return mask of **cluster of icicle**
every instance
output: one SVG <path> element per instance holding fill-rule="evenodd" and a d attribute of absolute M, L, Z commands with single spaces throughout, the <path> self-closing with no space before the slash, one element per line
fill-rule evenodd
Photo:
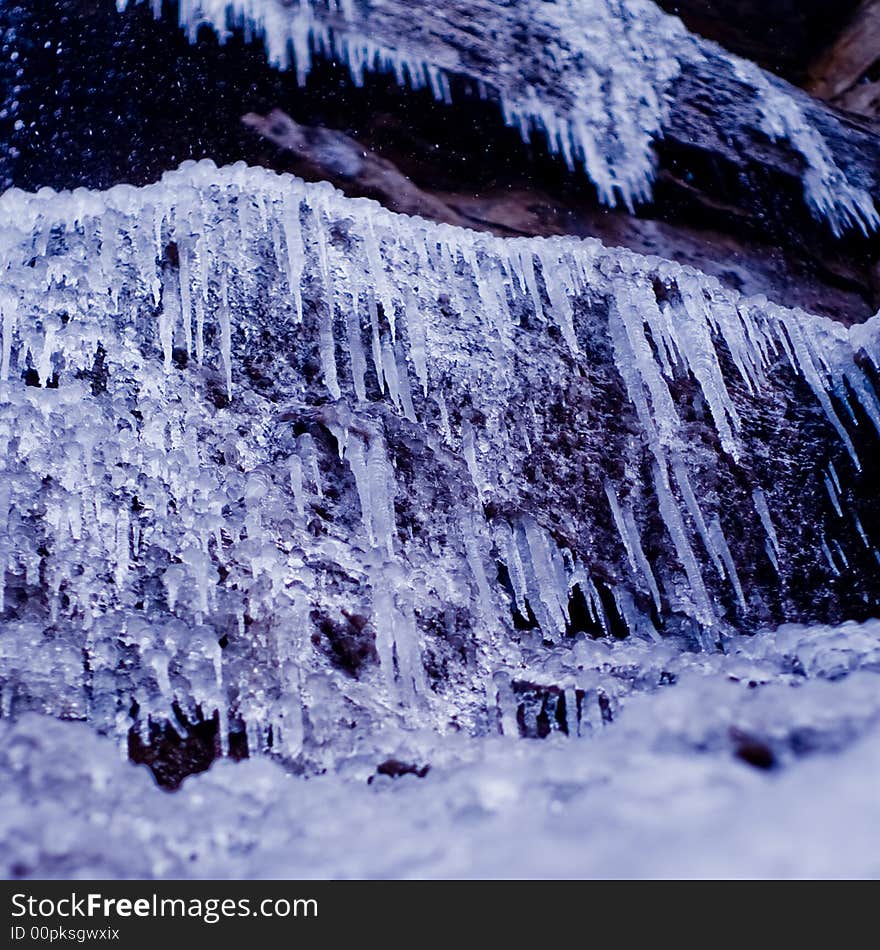
<path fill-rule="evenodd" d="M 52 622 L 82 630 L 85 643 L 48 638 L 37 614 L 0 638 L 5 674 L 29 670 L 29 690 L 50 683 L 58 712 L 126 727 L 130 710 L 117 699 L 128 690 L 143 714 L 167 715 L 171 697 L 190 693 L 224 716 L 232 693 L 254 750 L 268 742 L 294 756 L 304 743 L 303 706 L 323 706 L 310 667 L 309 617 L 316 591 L 338 610 L 351 610 L 351 593 L 336 592 L 304 552 L 341 563 L 370 599 L 382 690 L 357 693 L 363 705 L 422 708 L 438 700 L 425 689 L 425 635 L 417 620 L 419 600 L 461 601 L 484 634 L 469 674 L 477 705 L 494 693 L 493 673 L 519 664 L 490 564 L 505 563 L 519 614 L 534 613 L 545 641 L 564 637 L 572 588 L 578 585 L 598 626 L 610 625 L 587 565 L 556 543 L 532 516 L 485 522 L 482 505 L 501 460 L 530 436 L 494 427 L 516 356 L 520 316 L 558 338 L 573 361 L 583 359 L 584 328 L 577 312 L 585 298 L 609 300 L 607 331 L 616 366 L 651 453 L 655 502 L 686 580 L 685 609 L 707 630 L 718 622 L 717 608 L 707 592 L 700 544 L 745 608 L 737 567 L 717 517 L 705 517 L 682 455 L 685 437 L 671 389 L 675 373 L 690 372 L 702 391 L 724 451 L 735 460 L 742 456 L 741 422 L 718 355 L 725 350 L 747 392 L 761 392 L 768 368 L 783 359 L 806 381 L 858 468 L 857 451 L 835 407 L 856 399 L 880 431 L 880 403 L 855 358 L 858 351 L 877 361 L 878 318 L 855 329 L 738 295 L 691 269 L 576 239 L 504 239 L 389 213 L 372 201 L 346 199 L 332 188 L 240 165 L 224 169 L 189 162 L 153 186 L 67 193 L 9 191 L 1 198 L 0 379 L 0 544 L 7 583 L 43 590 Z M 328 484 L 311 434 L 302 432 L 281 452 L 265 406 L 250 403 L 240 356 L 255 331 L 249 312 L 263 306 L 288 345 L 315 346 L 321 382 L 296 381 L 296 396 L 322 389 L 323 418 L 354 481 L 360 511 L 353 537 L 309 536 L 310 505 L 319 503 Z M 375 405 L 421 429 L 424 438 L 461 461 L 472 482 L 453 510 L 426 514 L 451 523 L 446 549 L 400 538 L 395 519 L 398 480 Z M 625 493 L 609 480 L 604 490 L 636 587 L 664 609 L 664 593 L 643 548 L 641 526 Z M 617 611 L 634 634 L 656 636 L 622 584 L 614 593 Z M 767 498 L 754 489 L 755 521 L 775 562 L 780 546 Z M 223 412 L 208 404 L 187 361 L 215 374 L 231 405 Z M 273 663 L 224 655 L 217 638 L 223 631 L 246 638 Z M 830 468 L 826 486 L 844 524 L 837 473 Z M 677 289 L 677 302 L 657 302 L 656 280 Z M 452 391 L 478 412 L 468 417 L 447 401 Z M 143 606 L 164 600 L 161 624 Z M 84 651 L 89 689 L 81 691 Z M 450 721 L 447 707 L 431 720 Z"/>
<path fill-rule="evenodd" d="M 839 236 L 848 228 L 857 227 L 866 235 L 880 227 L 880 215 L 870 194 L 862 189 L 851 186 L 842 170 L 837 165 L 824 138 L 812 125 L 795 100 L 770 77 L 754 64 L 747 61 L 731 58 L 738 78 L 755 90 L 761 121 L 761 130 L 773 139 L 787 141 L 799 152 L 804 161 L 803 186 L 805 198 L 814 215 L 820 220 L 827 220 L 835 235 Z"/>
<path fill-rule="evenodd" d="M 294 5 L 271 0 L 179 0 L 179 21 L 193 43 L 202 24 L 212 26 L 223 40 L 234 26 L 263 39 L 270 62 L 281 69 L 295 67 L 299 83 L 304 85 L 316 54 L 339 59 L 359 86 L 368 72 L 392 73 L 400 85 L 429 89 L 439 101 L 451 101 L 450 77 L 463 76 L 475 82 L 481 95 L 497 96 L 507 125 L 517 128 L 526 142 L 535 130 L 544 133 L 550 151 L 563 157 L 569 168 L 583 167 L 603 202 L 613 206 L 620 201 L 631 210 L 636 202 L 650 200 L 655 164 L 652 141 L 662 135 L 668 114 L 667 96 L 671 84 L 686 63 L 702 60 L 707 44 L 690 35 L 680 21 L 647 0 L 525 0 L 501 5 L 496 19 L 484 6 L 468 31 L 468 42 L 486 45 L 484 56 L 469 59 L 444 38 L 456 14 L 433 3 L 409 2 L 407 12 L 419 24 L 401 25 L 394 10 L 372 0 L 298 0 Z M 751 64 L 708 44 L 715 54 L 728 60 L 738 78 L 754 91 L 764 133 L 786 140 L 805 158 L 804 191 L 808 205 L 819 220 L 826 218 L 836 235 L 853 226 L 867 233 L 880 226 L 880 218 L 870 195 L 847 181 L 823 138 L 782 83 Z M 526 63 L 520 45 L 522 32 L 532 38 Z M 155 15 L 161 16 L 161 0 L 151 0 Z M 116 0 L 121 12 L 129 0 Z"/>

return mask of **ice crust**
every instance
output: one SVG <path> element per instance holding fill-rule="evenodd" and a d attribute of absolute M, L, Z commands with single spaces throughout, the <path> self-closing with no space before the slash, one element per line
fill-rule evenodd
<path fill-rule="evenodd" d="M 880 745 L 880 622 L 792 625 L 795 586 L 810 583 L 825 604 L 854 585 L 870 613 L 880 606 L 864 565 L 880 561 L 866 506 L 852 486 L 870 470 L 880 428 L 880 316 L 851 328 L 758 298 L 744 298 L 695 270 L 583 239 L 506 239 L 392 214 L 374 203 L 263 170 L 188 163 L 148 187 L 29 195 L 13 189 L 0 197 L 0 857 L 4 877 L 876 876 Z M 538 128 L 572 167 L 582 164 L 607 204 L 647 199 L 670 82 L 708 48 L 651 4 L 635 0 L 514 4 L 541 52 L 524 87 L 514 44 L 490 72 L 411 28 L 394 31 L 379 1 L 281 4 L 271 0 L 180 0 L 180 17 L 189 34 L 241 24 L 264 39 L 271 61 L 306 80 L 316 49 L 340 57 L 358 83 L 375 68 L 448 100 L 453 76 L 474 79 L 526 138 Z M 871 197 L 850 185 L 784 85 L 739 61 L 736 74 L 759 101 L 763 131 L 804 155 L 806 200 L 836 231 L 878 224 Z M 171 797 L 126 755 L 206 719 L 216 722 L 218 760 Z M 390 758 L 418 773 L 392 779 L 376 770 Z M 815 524 L 802 525 L 792 484 L 808 499 Z M 815 440 L 796 448 L 771 442 L 795 431 Z"/>

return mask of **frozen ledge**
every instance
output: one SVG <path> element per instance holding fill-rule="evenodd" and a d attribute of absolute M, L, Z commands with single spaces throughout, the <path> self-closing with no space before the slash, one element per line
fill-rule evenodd
<path fill-rule="evenodd" d="M 868 597 L 879 556 L 863 498 L 852 492 L 880 426 L 880 407 L 869 373 L 878 363 L 878 317 L 856 328 L 738 295 L 693 269 L 574 238 L 506 239 L 391 213 L 373 202 L 260 169 L 189 163 L 152 186 L 66 193 L 9 191 L 0 198 L 2 350 L 0 354 L 0 432 L 7 618 L 1 643 L 7 674 L 0 688 L 6 715 L 22 701 L 126 735 L 133 716 L 146 731 L 176 703 L 219 713 L 224 744 L 231 720 L 247 723 L 249 749 L 321 756 L 363 734 L 341 732 L 329 710 L 358 708 L 360 724 L 405 718 L 412 725 L 518 734 L 518 690 L 545 690 L 572 665 L 572 630 L 658 640 L 671 634 L 712 651 L 732 629 L 752 630 L 811 609 L 792 599 L 810 563 L 807 597 Z M 575 672 L 556 711 L 570 734 L 582 715 Z M 792 413 L 822 435 L 777 452 L 775 438 L 791 438 Z M 803 498 L 810 499 L 811 539 L 802 535 Z"/>
<path fill-rule="evenodd" d="M 525 141 L 537 129 L 545 134 L 549 150 L 562 156 L 570 168 L 583 167 L 604 203 L 629 207 L 650 199 L 656 161 L 651 143 L 679 125 L 700 127 L 699 139 L 712 139 L 736 165 L 754 160 L 769 142 L 782 142 L 796 157 L 787 172 L 801 178 L 806 204 L 839 235 L 853 227 L 869 234 L 880 222 L 874 199 L 880 188 L 880 171 L 869 155 L 864 167 L 842 171 L 813 113 L 820 108 L 791 86 L 712 44 L 689 34 L 681 22 L 647 0 L 558 0 L 554 3 L 525 0 L 503 4 L 485 0 L 455 0 L 443 4 L 389 0 L 297 0 L 179 0 L 179 21 L 193 41 L 201 25 L 210 25 L 223 40 L 232 26 L 263 39 L 270 61 L 280 68 L 295 68 L 300 84 L 306 81 L 316 52 L 341 60 L 358 85 L 370 71 L 392 73 L 400 84 L 430 89 L 436 98 L 449 101 L 453 76 L 470 80 L 481 95 L 498 99 L 506 122 L 519 129 Z M 677 90 L 682 74 L 729 93 L 722 115 L 705 115 L 690 88 Z M 152 0 L 157 16 L 162 3 Z M 116 0 L 121 11 L 129 0 Z M 699 76 L 709 63 L 707 78 Z"/>

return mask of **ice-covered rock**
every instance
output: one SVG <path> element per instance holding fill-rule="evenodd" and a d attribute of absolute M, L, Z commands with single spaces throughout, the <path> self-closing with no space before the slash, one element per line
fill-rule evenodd
<path fill-rule="evenodd" d="M 65 194 L 8 192 L 0 199 L 2 290 L 0 540 L 5 570 L 0 685 L 4 716 L 35 710 L 88 721 L 123 742 L 153 743 L 160 722 L 215 723 L 218 747 L 270 752 L 301 768 L 324 768 L 423 728 L 442 734 L 540 734 L 522 708 L 533 702 L 569 736 L 604 710 L 571 661 L 583 636 L 670 640 L 679 648 L 714 650 L 733 634 L 792 621 L 860 619 L 877 609 L 877 509 L 872 493 L 880 413 L 875 391 L 878 318 L 854 329 L 736 294 L 692 269 L 575 239 L 504 239 L 388 213 L 371 201 L 345 199 L 331 188 L 241 166 L 219 170 L 207 162 L 187 165 L 151 186 Z"/>

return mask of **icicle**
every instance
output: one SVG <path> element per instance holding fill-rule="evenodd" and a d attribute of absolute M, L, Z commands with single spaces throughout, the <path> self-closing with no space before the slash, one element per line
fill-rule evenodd
<path fill-rule="evenodd" d="M 659 138 L 668 119 L 669 86 L 685 64 L 704 61 L 704 45 L 688 34 L 680 21 L 654 8 L 635 4 L 563 2 L 516 6 L 501 19 L 489 11 L 473 29 L 490 34 L 503 29 L 540 37 L 531 69 L 537 85 L 514 81 L 522 71 L 471 61 L 466 71 L 482 97 L 490 86 L 497 90 L 503 119 L 527 142 L 540 129 L 551 153 L 559 155 L 569 169 L 582 168 L 595 185 L 601 201 L 611 207 L 621 201 L 632 213 L 636 202 L 649 199 L 656 161 L 651 142 Z M 404 52 L 381 16 L 367 36 L 360 18 L 376 16 L 350 0 L 308 0 L 280 7 L 272 0 L 181 0 L 178 19 L 191 43 L 197 41 L 200 27 L 211 25 L 223 43 L 232 27 L 243 27 L 246 42 L 261 39 L 271 65 L 284 70 L 295 64 L 297 84 L 305 85 L 316 53 L 343 64 L 355 86 L 363 86 L 366 72 L 390 73 L 399 85 L 429 90 L 436 100 L 449 103 L 453 97 L 446 69 L 449 51 L 428 40 L 432 31 L 411 36 Z M 752 64 L 724 53 L 729 68 L 754 89 L 763 131 L 775 139 L 787 138 L 805 158 L 804 193 L 815 214 L 827 217 L 836 233 L 853 224 L 868 232 L 879 224 L 870 194 L 848 182 L 819 131 L 815 130 L 796 100 Z M 561 87 L 551 101 L 539 90 L 555 83 Z M 160 16 L 161 0 L 149 0 L 156 16 Z M 544 41 L 564 33 L 565 43 Z M 117 0 L 117 8 L 127 7 L 127 0 Z M 567 103 L 563 112 L 556 111 L 559 102 Z"/>
<path fill-rule="evenodd" d="M 544 632 L 547 636 L 564 633 L 568 623 L 568 592 L 566 579 L 560 577 L 552 559 L 544 532 L 530 518 L 524 521 L 524 533 L 528 548 L 530 562 L 533 571 L 537 594 L 544 609 L 548 624 Z"/>
<path fill-rule="evenodd" d="M 516 531 L 507 525 L 508 536 L 506 546 L 507 553 L 506 564 L 512 585 L 517 612 L 524 618 L 528 618 L 527 599 L 527 589 L 524 570 L 516 539 Z"/>
<path fill-rule="evenodd" d="M 653 467 L 655 486 L 660 512 L 671 538 L 679 560 L 683 566 L 696 602 L 697 618 L 704 626 L 711 626 L 714 615 L 697 560 L 689 543 L 677 504 L 671 491 L 668 473 L 656 460 Z"/>
<path fill-rule="evenodd" d="M 802 180 L 806 201 L 815 215 L 828 220 L 835 235 L 840 235 L 846 228 L 856 226 L 866 235 L 880 226 L 880 219 L 871 195 L 862 189 L 851 186 L 838 166 L 822 134 L 813 127 L 796 100 L 753 63 L 733 58 L 732 62 L 737 76 L 755 90 L 762 119 L 761 126 L 764 132 L 772 138 L 779 139 L 786 138 L 803 157 L 807 168 Z"/>
<path fill-rule="evenodd" d="M 621 592 L 617 586 L 610 587 L 610 593 L 614 604 L 616 615 L 622 622 L 627 634 L 630 635 L 635 632 L 629 622 L 626 608 L 624 604 Z"/>
<path fill-rule="evenodd" d="M 833 462 L 828 462 L 828 472 L 832 480 L 838 495 L 842 495 L 842 490 L 840 481 L 835 467 Z"/>
<path fill-rule="evenodd" d="M 783 326 L 793 347 L 792 365 L 794 369 L 802 374 L 816 397 L 829 421 L 838 433 L 850 456 L 857 471 L 861 471 L 861 464 L 852 441 L 834 409 L 829 397 L 826 387 L 815 365 L 801 327 L 797 319 L 787 318 L 783 320 Z M 801 316 L 800 311 L 794 311 L 795 317 Z"/>
<path fill-rule="evenodd" d="M 183 562 L 189 569 L 190 575 L 194 581 L 197 595 L 197 608 L 196 612 L 197 622 L 201 624 L 201 617 L 207 614 L 209 609 L 208 597 L 209 585 L 216 582 L 217 578 L 216 571 L 207 555 L 196 547 L 190 546 L 182 551 L 180 557 Z"/>
<path fill-rule="evenodd" d="M 624 545 L 631 568 L 634 576 L 641 572 L 647 583 L 658 612 L 661 612 L 661 599 L 658 587 L 652 570 L 640 542 L 639 532 L 632 511 L 628 506 L 622 510 L 613 487 L 610 483 L 606 482 L 605 487 L 605 492 L 608 499 L 614 521 Z"/>
<path fill-rule="evenodd" d="M 382 673 L 389 691 L 396 692 L 397 688 L 394 666 L 394 638 L 393 617 L 395 609 L 392 595 L 387 585 L 387 579 L 384 573 L 376 572 L 372 578 L 373 602 L 373 614 L 375 618 L 376 648 Z"/>
<path fill-rule="evenodd" d="M 880 436 L 880 402 L 872 384 L 861 369 L 855 366 L 849 366 L 842 369 L 841 373 L 842 379 L 846 381 L 865 413 L 871 421 L 876 431 Z M 849 410 L 850 407 L 848 398 L 844 398 L 844 403 Z M 851 413 L 855 424 L 855 416 Z"/>
<path fill-rule="evenodd" d="M 403 606 L 396 602 L 391 617 L 393 638 L 403 696 L 406 702 L 413 703 L 425 692 L 425 678 L 424 665 L 422 657 L 423 647 L 422 637 L 418 627 L 414 620 L 412 606 L 408 603 Z M 395 585 L 398 595 L 398 602 L 406 593 L 407 588 L 399 582 L 398 575 L 399 567 L 392 570 L 392 578 L 398 581 Z"/>
<path fill-rule="evenodd" d="M 598 622 L 606 638 L 611 636 L 610 628 L 601 598 L 592 580 L 588 575 L 584 574 L 579 582 L 585 592 L 589 608 L 594 621 Z"/>
<path fill-rule="evenodd" d="M 428 374 L 426 362 L 426 330 L 418 302 L 411 288 L 407 286 L 406 297 L 406 315 L 410 346 L 410 355 L 415 371 L 423 390 L 423 395 L 427 397 L 428 389 Z"/>
<path fill-rule="evenodd" d="M 462 441 L 462 452 L 478 499 L 482 502 L 486 488 L 479 467 L 476 457 L 475 436 L 471 423 L 467 418 L 463 418 L 461 423 Z"/>
<path fill-rule="evenodd" d="M 709 534 L 715 548 L 718 552 L 725 566 L 728 578 L 733 586 L 739 603 L 742 609 L 746 610 L 746 602 L 735 564 L 718 517 L 716 516 L 711 521 L 709 527 Z"/>
<path fill-rule="evenodd" d="M 159 312 L 159 335 L 163 353 L 163 366 L 166 374 L 170 373 L 172 368 L 174 333 L 179 317 L 180 300 L 178 287 L 174 286 L 176 280 L 172 275 L 168 274 L 163 285 L 162 302 Z"/>
<path fill-rule="evenodd" d="M 116 277 L 116 271 L 118 251 L 116 239 L 116 227 L 107 220 L 101 223 L 100 252 L 100 260 L 103 278 L 104 282 L 113 302 L 114 310 L 118 309 L 118 302 L 119 290 Z"/>
<path fill-rule="evenodd" d="M 162 252 L 161 247 L 157 249 L 155 233 L 149 234 L 147 228 L 141 227 L 135 234 L 132 239 L 134 245 L 135 259 L 143 285 L 150 290 L 153 305 L 158 307 L 161 297 L 161 282 L 158 270 L 158 259 Z"/>
<path fill-rule="evenodd" d="M 573 324 L 573 314 L 569 296 L 565 291 L 565 287 L 571 280 L 566 263 L 557 256 L 550 254 L 545 245 L 541 245 L 539 252 L 545 288 L 549 299 L 553 316 L 571 353 L 576 356 L 580 351 Z"/>
<path fill-rule="evenodd" d="M 399 394 L 405 418 L 411 422 L 417 421 L 410 385 L 407 365 L 405 359 L 395 352 L 393 355 L 397 370 L 397 376 L 399 388 Z"/>
<path fill-rule="evenodd" d="M 676 344 L 686 361 L 688 367 L 697 380 L 708 403 L 710 412 L 724 450 L 738 461 L 740 457 L 740 449 L 735 433 L 741 425 L 737 411 L 731 400 L 725 384 L 718 358 L 708 327 L 708 306 L 702 288 L 693 281 L 679 276 L 678 285 L 684 307 L 680 315 L 685 318 L 676 335 Z M 667 305 L 668 311 L 675 325 L 679 311 Z"/>
<path fill-rule="evenodd" d="M 396 532 L 393 494 L 390 490 L 394 484 L 393 474 L 390 470 L 383 442 L 380 435 L 376 434 L 370 437 L 367 453 L 366 461 L 369 490 L 369 502 L 372 510 L 371 519 L 377 543 L 383 544 L 389 559 L 394 559 L 394 539 Z"/>
<path fill-rule="evenodd" d="M 699 535 L 718 573 L 724 578 L 725 572 L 719 553 L 709 532 L 692 487 L 686 468 L 679 458 L 672 463 L 673 472 L 687 510 L 693 520 Z"/>
<path fill-rule="evenodd" d="M 509 315 L 503 310 L 491 283 L 487 278 L 480 264 L 477 249 L 472 240 L 467 240 L 461 247 L 462 255 L 469 266 L 479 295 L 482 313 L 494 330 L 494 334 L 488 334 L 488 343 L 496 359 L 504 363 L 508 357 L 508 350 L 511 344 L 510 335 Z"/>
<path fill-rule="evenodd" d="M 342 460 L 345 456 L 349 443 L 351 419 L 351 412 L 347 405 L 341 404 L 336 408 L 335 419 L 332 415 L 326 419 L 325 424 L 337 443 L 337 448 L 339 459 Z"/>
<path fill-rule="evenodd" d="M 781 577 L 780 567 L 777 555 L 769 539 L 765 540 L 764 549 L 775 570 L 777 575 Z"/>
<path fill-rule="evenodd" d="M 352 307 L 345 312 L 346 325 L 354 389 L 358 400 L 362 402 L 366 401 L 365 377 L 366 371 L 366 362 L 361 337 L 361 329 L 358 314 L 358 295 L 354 293 L 352 303 Z"/>
<path fill-rule="evenodd" d="M 824 475 L 824 482 L 827 493 L 838 516 L 843 518 L 843 513 L 838 496 L 834 481 L 828 475 Z"/>
<path fill-rule="evenodd" d="M 371 329 L 371 340 L 373 361 L 378 387 L 381 393 L 385 391 L 385 378 L 383 370 L 383 351 L 380 336 L 377 307 L 376 300 L 371 289 L 367 289 L 367 303 Z"/>
<path fill-rule="evenodd" d="M 610 483 L 605 482 L 605 492 L 618 533 L 624 545 L 628 560 L 634 576 L 637 572 L 637 566 L 635 558 L 634 549 L 626 526 L 624 523 L 618 500 L 613 488 Z"/>
<path fill-rule="evenodd" d="M 302 434 L 298 437 L 298 441 L 300 448 L 300 455 L 311 477 L 314 487 L 315 493 L 319 499 L 323 497 L 323 493 L 319 467 L 317 453 L 312 436 L 307 432 Z"/>
<path fill-rule="evenodd" d="M 129 517 L 126 509 L 122 508 L 119 512 L 116 523 L 115 538 L 115 568 L 114 577 L 117 589 L 121 591 L 129 569 L 130 536 L 129 531 Z"/>
<path fill-rule="evenodd" d="M 301 199 L 286 195 L 283 202 L 281 219 L 287 251 L 287 268 L 288 286 L 294 298 L 295 309 L 298 324 L 303 322 L 303 307 L 301 290 L 304 256 L 300 219 L 301 207 Z"/>
<path fill-rule="evenodd" d="M 325 290 L 325 304 L 320 310 L 319 349 L 325 384 L 332 397 L 337 400 L 341 397 L 341 390 L 338 383 L 333 326 L 334 312 L 334 287 L 330 271 L 328 250 L 325 235 L 323 215 L 319 205 L 314 212 L 316 234 L 319 250 L 319 263 Z"/>
<path fill-rule="evenodd" d="M 538 288 L 534 264 L 534 256 L 528 245 L 521 245 L 519 257 L 520 265 L 520 272 L 530 295 L 536 318 L 540 321 L 544 316 L 541 296 Z"/>
<path fill-rule="evenodd" d="M 371 497 L 371 481 L 368 475 L 365 448 L 360 438 L 353 439 L 347 454 L 347 459 L 354 477 L 361 508 L 362 525 L 370 547 L 376 547 L 376 540 L 373 525 L 373 501 Z"/>
<path fill-rule="evenodd" d="M 45 322 L 45 335 L 41 353 L 36 365 L 37 372 L 41 386 L 45 386 L 52 375 L 52 361 L 55 351 L 55 343 L 59 325 L 54 318 L 47 318 Z"/>
<path fill-rule="evenodd" d="M 823 536 L 820 540 L 820 547 L 830 568 L 835 576 L 840 576 L 841 572 L 834 560 L 832 553 L 826 542 L 826 540 Z"/>
<path fill-rule="evenodd" d="M 477 601 L 483 621 L 489 624 L 494 624 L 496 613 L 489 585 L 478 546 L 473 512 L 463 512 L 459 517 L 459 524 L 467 562 L 472 576 L 476 584 L 478 597 Z"/>
<path fill-rule="evenodd" d="M 204 356 L 204 331 L 205 317 L 204 302 L 201 296 L 197 296 L 195 300 L 196 328 L 195 351 L 196 361 L 197 365 L 202 365 Z"/>
<path fill-rule="evenodd" d="M 372 218 L 367 219 L 367 225 L 363 235 L 372 284 L 376 289 L 378 298 L 382 304 L 385 316 L 390 325 L 392 341 L 396 339 L 395 306 L 387 278 L 385 265 L 381 258 L 381 253 Z"/>
<path fill-rule="evenodd" d="M 225 268 L 221 274 L 220 289 L 220 301 L 218 309 L 218 317 L 220 325 L 220 342 L 221 356 L 225 372 L 227 396 L 231 401 L 232 395 L 232 363 L 231 340 L 231 327 L 228 296 L 228 275 Z"/>
<path fill-rule="evenodd" d="M 615 285 L 615 301 L 619 320 L 612 317 L 609 324 L 615 355 L 615 363 L 626 385 L 628 394 L 636 409 L 650 443 L 659 450 L 661 444 L 672 442 L 680 426 L 680 421 L 667 386 L 655 361 L 649 344 L 644 334 L 644 315 L 657 311 L 656 299 L 650 287 L 639 285 Z M 645 389 L 651 394 L 652 409 L 648 405 Z"/>
<path fill-rule="evenodd" d="M 193 345 L 192 336 L 192 314 L 191 281 L 189 255 L 185 247 L 181 245 L 179 249 L 179 272 L 180 310 L 183 328 L 185 349 L 188 356 L 192 354 Z"/>
<path fill-rule="evenodd" d="M 866 548 L 870 548 L 871 545 L 861 522 L 856 511 L 854 509 L 851 513 L 855 525 L 862 541 Z"/>
<path fill-rule="evenodd" d="M 304 511 L 304 502 L 302 460 L 296 455 L 291 455 L 289 462 L 289 472 L 291 489 L 293 496 L 295 509 L 299 517 L 302 518 Z"/>
<path fill-rule="evenodd" d="M 398 367 L 390 341 L 383 338 L 381 342 L 383 370 L 388 392 L 395 406 L 400 411 L 403 407 Z"/>
<path fill-rule="evenodd" d="M 434 401 L 438 408 L 440 417 L 440 429 L 443 439 L 448 445 L 451 440 L 451 429 L 446 401 L 442 391 L 438 389 L 433 395 Z"/>
<path fill-rule="evenodd" d="M 201 299 L 207 303 L 209 296 L 210 270 L 211 256 L 211 250 L 208 244 L 208 240 L 207 235 L 203 233 L 198 236 L 196 240 L 195 251 L 195 264 L 196 262 L 199 278 L 199 287 Z"/>
<path fill-rule="evenodd" d="M 764 493 L 760 488 L 755 488 L 752 493 L 752 497 L 755 507 L 775 555 L 774 563 L 780 552 L 780 546 L 778 538 Z"/>
<path fill-rule="evenodd" d="M 0 317 L 2 317 L 2 355 L 0 355 L 0 382 L 8 382 L 12 348 L 12 343 L 17 321 L 18 302 L 10 292 L 0 291 Z"/>
<path fill-rule="evenodd" d="M 168 610 L 173 612 L 175 608 L 184 578 L 184 570 L 181 565 L 170 565 L 165 571 L 163 575 L 163 582 L 165 587 Z"/>

